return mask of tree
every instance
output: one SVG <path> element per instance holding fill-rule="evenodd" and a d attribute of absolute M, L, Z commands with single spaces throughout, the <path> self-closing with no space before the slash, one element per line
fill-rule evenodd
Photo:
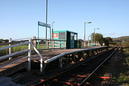
<path fill-rule="evenodd" d="M 91 36 L 93 41 L 95 42 L 99 42 L 99 43 L 102 47 L 104 40 L 103 39 L 103 35 L 99 33 L 92 33 L 92 35 Z"/>
<path fill-rule="evenodd" d="M 105 39 L 104 37 L 104 42 L 105 46 L 109 46 L 109 43 L 110 45 L 113 41 L 111 37 L 106 37 Z"/>
<path fill-rule="evenodd" d="M 0 39 L 0 43 L 2 43 L 3 39 Z"/>
<path fill-rule="evenodd" d="M 0 39 L 0 43 L 6 43 L 10 40 L 7 39 Z"/>

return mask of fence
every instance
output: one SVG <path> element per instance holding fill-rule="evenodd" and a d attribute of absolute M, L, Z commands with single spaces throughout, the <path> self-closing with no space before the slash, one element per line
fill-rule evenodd
<path fill-rule="evenodd" d="M 66 40 L 52 40 L 38 39 L 33 39 L 33 43 L 36 48 L 39 49 L 52 49 L 56 48 L 55 49 L 59 48 L 62 49 L 60 48 L 65 49 L 66 47 Z"/>
<path fill-rule="evenodd" d="M 9 45 L 4 47 L 0 47 L 0 51 L 7 49 L 10 49 L 8 51 L 10 52 L 6 55 L 0 56 L 0 61 L 6 60 L 7 59 L 11 60 L 13 57 L 14 56 L 21 54 L 28 53 L 27 58 L 28 56 L 27 60 L 28 58 L 28 69 L 30 72 L 31 68 L 31 52 L 33 48 L 34 50 L 38 55 L 40 58 L 40 70 L 42 73 L 43 69 L 43 58 L 39 52 L 33 44 L 31 38 L 30 40 L 26 40 L 18 42 L 15 42 L 15 45 L 12 41 L 12 38 L 11 40 L 10 38 L 9 43 L 6 43 L 3 45 L 7 44 L 5 45 L 9 44 Z M 10 48 L 19 47 L 17 46 L 22 46 L 23 45 L 27 45 L 28 47 L 28 49 L 20 50 L 21 51 L 12 52 L 12 49 Z"/>

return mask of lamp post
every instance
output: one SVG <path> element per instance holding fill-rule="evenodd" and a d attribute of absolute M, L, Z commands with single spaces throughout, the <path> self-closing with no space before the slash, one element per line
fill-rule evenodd
<path fill-rule="evenodd" d="M 90 35 L 89 34 L 88 39 L 88 46 L 90 46 L 90 39 L 89 38 L 92 36 Z"/>
<path fill-rule="evenodd" d="M 85 47 L 86 35 L 86 24 L 91 24 L 93 22 L 84 22 L 84 47 Z"/>
<path fill-rule="evenodd" d="M 96 47 L 96 41 L 94 40 L 96 40 L 95 37 L 95 30 L 99 30 L 99 28 L 94 28 L 94 33 L 93 37 L 94 39 L 93 39 Z"/>
<path fill-rule="evenodd" d="M 54 31 L 53 27 L 55 22 L 54 20 L 51 24 L 52 30 L 52 40 L 53 38 L 53 29 Z"/>

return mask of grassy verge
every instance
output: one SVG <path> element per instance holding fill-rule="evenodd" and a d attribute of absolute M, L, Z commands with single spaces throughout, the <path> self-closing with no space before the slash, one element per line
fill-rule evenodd
<path fill-rule="evenodd" d="M 20 46 L 11 48 L 13 54 L 14 51 L 15 52 L 23 50 L 28 48 L 28 45 L 24 45 Z M 6 50 L 1 50 L 0 52 L 0 56 L 7 55 L 9 53 L 9 49 L 4 49 Z M 43 44 L 39 44 L 41 45 L 37 45 L 37 49 L 47 49 L 47 45 Z M 3 47 L 9 46 L 7 45 L 3 45 L 5 46 L 0 46 L 0 48 Z"/>
<path fill-rule="evenodd" d="M 115 82 L 117 82 L 117 83 L 122 85 L 123 86 L 129 86 L 129 49 L 124 49 L 124 56 L 122 60 L 121 60 L 119 64 L 121 64 L 121 67 L 119 67 L 119 75 L 116 77 L 114 77 Z"/>
<path fill-rule="evenodd" d="M 26 45 L 22 45 L 24 46 L 20 46 L 11 48 L 12 52 L 12 53 L 18 51 L 23 50 L 28 48 L 28 46 Z M 0 56 L 5 55 L 9 53 L 9 49 L 4 49 L 6 50 L 1 50 L 0 52 Z M 1 47 L 6 47 L 4 46 L 0 46 Z"/>

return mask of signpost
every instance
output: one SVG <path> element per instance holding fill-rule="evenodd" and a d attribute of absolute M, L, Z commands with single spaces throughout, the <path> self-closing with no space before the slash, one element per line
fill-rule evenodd
<path fill-rule="evenodd" d="M 50 29 L 50 40 L 51 38 L 51 25 L 49 24 L 43 23 L 45 22 L 38 21 L 38 46 L 39 44 L 39 26 L 45 27 Z M 46 39 L 47 41 L 47 36 Z M 46 33 L 46 35 L 47 35 L 47 34 Z"/>
<path fill-rule="evenodd" d="M 39 38 L 39 26 L 46 27 L 50 29 L 50 40 L 51 38 L 51 25 L 49 24 L 47 24 L 43 22 L 38 21 L 38 40 Z M 47 40 L 47 39 L 46 38 L 46 40 Z"/>

